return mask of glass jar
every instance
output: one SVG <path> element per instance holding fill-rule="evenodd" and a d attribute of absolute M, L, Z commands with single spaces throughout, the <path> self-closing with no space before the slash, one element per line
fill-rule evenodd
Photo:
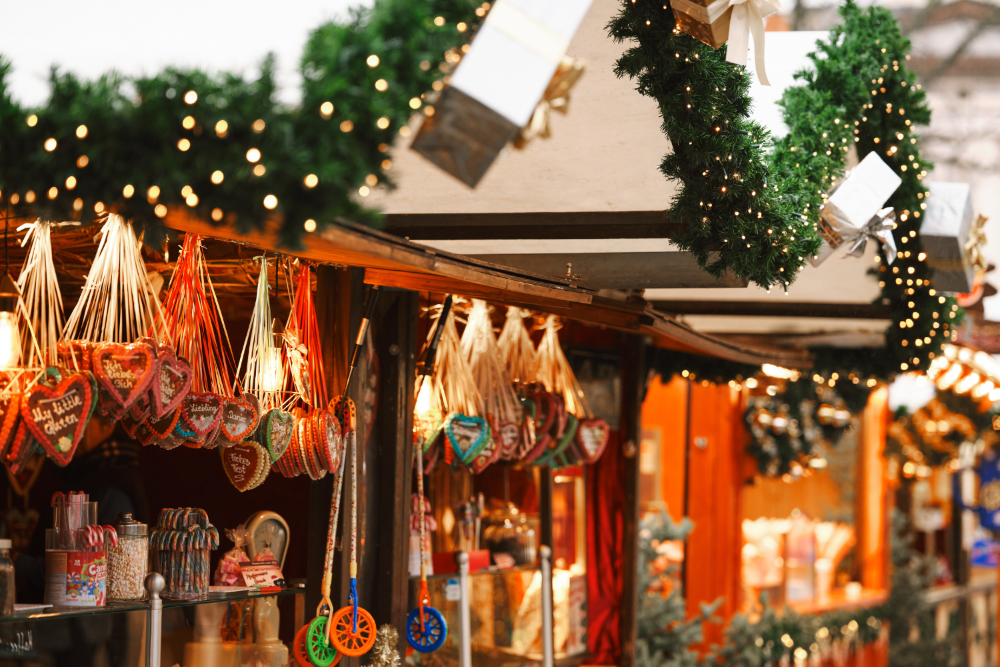
<path fill-rule="evenodd" d="M 10 551 L 13 542 L 9 539 L 0 539 L 0 617 L 12 616 L 14 612 L 15 596 L 15 579 L 14 566 L 10 556 Z"/>
<path fill-rule="evenodd" d="M 107 583 L 107 599 L 117 601 L 135 601 L 144 599 L 146 594 L 144 583 L 148 567 L 149 540 L 147 524 L 133 520 L 131 513 L 120 513 L 114 525 L 118 538 L 117 547 L 107 543 L 108 568 Z"/>

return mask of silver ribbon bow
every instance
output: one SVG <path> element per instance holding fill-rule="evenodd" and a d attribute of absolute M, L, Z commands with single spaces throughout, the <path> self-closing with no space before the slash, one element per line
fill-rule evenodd
<path fill-rule="evenodd" d="M 878 211 L 876 215 L 849 240 L 850 246 L 844 256 L 863 257 L 869 237 L 870 238 L 881 243 L 888 264 L 892 265 L 897 255 L 897 250 L 892 232 L 895 226 L 895 210 L 891 207 L 887 207 Z"/>
<path fill-rule="evenodd" d="M 780 0 L 728 0 L 728 6 L 733 7 L 730 23 L 728 42 L 727 61 L 737 65 L 746 66 L 749 47 L 749 37 L 752 32 L 755 49 L 755 68 L 761 85 L 770 86 L 765 69 L 765 40 L 764 17 L 778 11 L 781 6 Z"/>

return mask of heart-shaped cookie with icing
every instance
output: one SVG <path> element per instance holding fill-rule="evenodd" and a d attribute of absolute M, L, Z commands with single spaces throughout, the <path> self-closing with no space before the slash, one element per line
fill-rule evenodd
<path fill-rule="evenodd" d="M 225 400 L 222 415 L 222 432 L 227 440 L 231 442 L 239 442 L 251 435 L 257 427 L 258 419 L 258 410 L 252 401 L 245 399 L 230 398 Z"/>
<path fill-rule="evenodd" d="M 267 412 L 262 420 L 262 429 L 264 443 L 272 461 L 277 462 L 284 453 L 292 438 L 294 427 L 294 419 L 291 413 L 283 411 L 279 408 L 273 408 Z"/>
<path fill-rule="evenodd" d="M 157 363 L 156 372 L 151 384 L 152 408 L 154 415 L 159 418 L 176 410 L 189 391 L 193 382 L 193 372 L 189 364 L 185 361 L 176 357 L 171 349 L 161 350 L 157 355 Z"/>
<path fill-rule="evenodd" d="M 444 431 L 449 445 L 462 463 L 469 465 L 489 442 L 491 438 L 491 430 L 488 423 L 484 418 L 468 416 L 460 413 L 450 413 L 445 421 L 444 426 Z"/>
<path fill-rule="evenodd" d="M 335 472 L 339 467 L 342 455 L 343 443 L 341 426 L 338 419 L 327 410 L 322 410 L 317 413 L 317 425 L 320 447 L 320 452 L 324 467 L 331 472 Z"/>
<path fill-rule="evenodd" d="M 189 439 L 196 441 L 204 441 L 207 436 L 217 430 L 222 418 L 223 399 L 218 395 L 210 393 L 189 394 L 182 401 L 181 413 L 184 429 L 178 431 L 183 436 L 187 431 L 193 434 Z"/>
<path fill-rule="evenodd" d="M 19 407 L 22 396 L 18 393 L 13 393 L 0 401 L 0 461 L 4 460 L 14 439 L 19 413 Z"/>
<path fill-rule="evenodd" d="M 145 421 L 149 429 L 153 432 L 157 439 L 162 439 L 166 438 L 172 434 L 181 416 L 180 411 L 176 410 L 158 418 L 151 415 Z"/>
<path fill-rule="evenodd" d="M 535 460 L 532 464 L 538 466 L 547 465 L 554 468 L 561 467 L 562 454 L 571 447 L 571 445 L 576 436 L 579 425 L 579 421 L 573 414 L 568 414 L 565 428 L 563 429 L 563 433 L 559 439 L 552 442 L 548 450 Z"/>
<path fill-rule="evenodd" d="M 156 358 L 154 352 L 148 345 L 140 344 L 102 343 L 96 346 L 92 355 L 92 369 L 102 388 L 124 409 L 128 409 L 148 388 L 153 378 L 156 365 Z"/>
<path fill-rule="evenodd" d="M 517 460 L 516 454 L 522 437 L 522 429 L 520 425 L 512 421 L 506 420 L 502 420 L 499 424 L 496 433 L 500 448 L 499 457 L 504 460 Z"/>
<path fill-rule="evenodd" d="M 576 442 L 578 446 L 578 450 L 584 463 L 593 464 L 599 459 L 608 443 L 611 429 L 606 421 L 602 419 L 581 420 L 577 431 Z"/>
<path fill-rule="evenodd" d="M 53 373 L 49 372 L 57 379 L 55 385 L 38 384 L 26 392 L 19 406 L 24 423 L 49 457 L 60 467 L 69 463 L 84 433 L 91 414 L 95 399 L 93 387 L 88 377 L 82 374 L 74 374 L 63 378 L 57 373 Z"/>
<path fill-rule="evenodd" d="M 248 440 L 220 449 L 220 455 L 224 470 L 231 483 L 240 491 L 244 492 L 260 485 L 266 477 L 270 469 L 270 455 L 260 444 L 254 441 Z"/>
<path fill-rule="evenodd" d="M 491 426 L 491 436 L 489 441 L 470 463 L 469 467 L 474 474 L 479 474 L 490 465 L 499 459 L 502 446 L 497 432 Z M 489 420 L 491 424 L 493 420 Z"/>

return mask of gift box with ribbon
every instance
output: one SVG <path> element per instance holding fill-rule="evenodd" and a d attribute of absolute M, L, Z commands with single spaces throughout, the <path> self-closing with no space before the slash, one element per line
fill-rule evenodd
<path fill-rule="evenodd" d="M 901 184 L 901 179 L 873 150 L 832 189 L 820 212 L 819 230 L 823 240 L 823 244 L 815 257 L 809 259 L 814 266 L 818 266 L 837 250 L 842 248 L 844 256 L 863 256 L 869 239 L 879 241 L 889 264 L 895 260 L 896 248 L 892 233 L 895 215 L 892 208 L 883 208 L 885 203 Z"/>
<path fill-rule="evenodd" d="M 718 48 L 729 42 L 726 61 L 738 65 L 746 65 L 749 48 L 749 40 L 752 33 L 755 49 L 755 65 L 759 81 L 763 85 L 769 85 L 764 64 L 764 18 L 780 9 L 780 0 L 669 0 L 678 29 L 714 48 Z"/>
<path fill-rule="evenodd" d="M 434 104 L 435 112 L 424 119 L 411 147 L 432 162 L 471 187 L 475 187 L 499 153 L 521 128 L 528 126 L 539 102 L 547 90 L 572 38 L 589 8 L 591 0 L 498 0 L 491 8 L 468 51 L 451 76 L 449 85 Z"/>
<path fill-rule="evenodd" d="M 981 247 L 985 240 L 983 230 L 986 217 L 980 216 L 974 220 L 970 185 L 965 183 L 952 183 L 941 182 L 928 184 L 929 194 L 926 199 L 927 208 L 924 212 L 920 233 L 928 264 L 934 271 L 933 285 L 939 292 L 966 293 L 972 292 L 977 271 L 986 271 L 987 263 Z"/>

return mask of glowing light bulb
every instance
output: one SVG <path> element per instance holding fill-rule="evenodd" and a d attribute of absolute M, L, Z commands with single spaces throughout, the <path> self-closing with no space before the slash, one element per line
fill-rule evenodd
<path fill-rule="evenodd" d="M 262 390 L 266 392 L 276 392 L 281 390 L 284 377 L 282 365 L 281 348 L 271 346 L 265 348 L 261 351 L 262 357 L 261 361 L 260 380 Z"/>
<path fill-rule="evenodd" d="M 431 411 L 431 382 L 430 378 L 425 376 L 422 385 L 418 394 L 415 406 L 415 412 L 419 415 L 425 415 Z"/>
<path fill-rule="evenodd" d="M 6 370 L 16 368 L 20 360 L 21 346 L 16 313 L 17 305 L 20 294 L 18 289 L 10 275 L 6 275 L 0 283 L 0 369 Z"/>

